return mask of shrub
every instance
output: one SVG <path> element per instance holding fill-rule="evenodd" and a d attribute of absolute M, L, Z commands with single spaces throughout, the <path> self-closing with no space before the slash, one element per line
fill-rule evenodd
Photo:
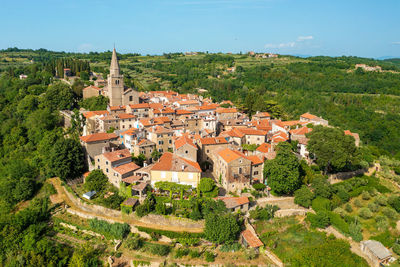
<path fill-rule="evenodd" d="M 266 187 L 266 185 L 261 183 L 257 183 L 252 185 L 254 189 L 260 191 L 265 189 Z"/>
<path fill-rule="evenodd" d="M 241 244 L 240 244 L 237 242 L 231 242 L 224 244 L 218 249 L 222 252 L 226 252 L 239 251 L 241 248 Z"/>
<path fill-rule="evenodd" d="M 137 229 L 140 231 L 150 234 L 153 232 L 162 235 L 166 236 L 172 239 L 183 238 L 201 238 L 205 235 L 202 233 L 195 233 L 181 232 L 177 232 L 164 230 L 160 230 L 156 229 L 137 226 Z"/>
<path fill-rule="evenodd" d="M 126 247 L 132 250 L 136 250 L 141 248 L 143 246 L 144 242 L 143 238 L 141 238 L 139 234 L 135 233 L 135 234 L 130 233 L 127 238 L 125 242 Z"/>
<path fill-rule="evenodd" d="M 215 260 L 215 256 L 212 252 L 208 251 L 207 251 L 204 253 L 205 259 L 207 262 L 214 262 Z"/>
<path fill-rule="evenodd" d="M 353 240 L 357 242 L 360 242 L 363 238 L 362 233 L 362 229 L 359 223 L 354 222 L 349 225 L 349 233 Z"/>
<path fill-rule="evenodd" d="M 373 215 L 370 209 L 368 208 L 361 208 L 359 211 L 359 216 L 363 218 L 364 219 L 368 219 L 372 217 Z"/>
<path fill-rule="evenodd" d="M 345 188 L 344 186 L 339 186 L 341 187 L 338 187 L 337 193 L 336 193 L 339 198 L 340 198 L 343 203 L 345 203 L 349 201 L 350 197 L 349 193 L 348 192 Z"/>
<path fill-rule="evenodd" d="M 250 248 L 251 249 L 246 249 L 244 255 L 246 260 L 251 260 L 255 259 L 258 255 L 256 254 L 255 250 Z"/>
<path fill-rule="evenodd" d="M 189 255 L 190 251 L 188 248 L 180 248 L 176 250 L 175 253 L 174 258 L 183 258 L 181 257 L 185 256 Z"/>
<path fill-rule="evenodd" d="M 314 194 L 317 196 L 325 198 L 329 198 L 330 197 L 332 192 L 332 188 L 325 176 L 321 175 L 316 175 L 313 180 L 312 185 L 312 186 L 314 189 Z"/>
<path fill-rule="evenodd" d="M 191 258 L 199 258 L 201 255 L 201 253 L 197 250 L 190 250 L 189 255 Z"/>
<path fill-rule="evenodd" d="M 146 249 L 152 254 L 161 256 L 165 256 L 169 254 L 171 249 L 169 246 L 165 245 L 158 244 L 152 243 L 146 243 Z"/>
<path fill-rule="evenodd" d="M 146 216 L 149 213 L 147 207 L 145 205 L 141 204 L 142 205 L 137 206 L 135 210 L 136 210 L 136 215 L 140 217 Z"/>
<path fill-rule="evenodd" d="M 377 221 L 377 228 L 382 231 L 386 231 L 388 229 L 389 225 L 389 223 L 386 217 L 380 216 L 384 218 L 384 220 L 381 220 Z"/>
<path fill-rule="evenodd" d="M 377 212 L 379 209 L 379 205 L 376 204 L 372 202 L 368 204 L 368 208 L 373 212 Z"/>
<path fill-rule="evenodd" d="M 367 192 L 371 195 L 369 196 L 375 197 L 378 193 L 378 191 L 374 188 L 371 189 Z"/>
<path fill-rule="evenodd" d="M 382 213 L 390 219 L 394 220 L 397 219 L 398 215 L 397 217 L 397 212 L 393 209 L 388 207 L 385 207 L 382 209 Z"/>
<path fill-rule="evenodd" d="M 350 203 L 347 203 L 345 206 L 345 210 L 350 213 L 351 211 L 352 213 L 353 209 Z"/>
<path fill-rule="evenodd" d="M 102 170 L 93 170 L 86 178 L 85 180 L 84 187 L 86 190 L 91 191 L 93 190 L 97 192 L 98 193 L 104 190 L 108 183 L 108 179 L 106 175 L 104 174 Z"/>
<path fill-rule="evenodd" d="M 331 208 L 333 209 L 340 206 L 342 203 L 341 199 L 335 194 L 333 194 L 331 200 Z"/>
<path fill-rule="evenodd" d="M 346 211 L 342 208 L 338 207 L 334 209 L 334 212 L 338 214 L 343 218 L 346 214 Z"/>
<path fill-rule="evenodd" d="M 109 223 L 105 221 L 94 218 L 95 219 L 90 219 L 89 222 L 90 227 L 93 231 L 98 232 L 111 239 L 111 238 L 122 239 L 130 232 L 130 226 L 126 223 L 123 224 L 119 223 Z"/>
<path fill-rule="evenodd" d="M 398 212 L 400 212 L 400 197 L 398 196 L 391 196 L 393 197 L 389 197 L 388 201 L 389 205 L 393 208 Z"/>
<path fill-rule="evenodd" d="M 386 197 L 382 195 L 378 195 L 375 199 L 376 203 L 381 206 L 386 206 L 387 204 L 387 197 Z"/>
<path fill-rule="evenodd" d="M 200 241 L 200 239 L 198 238 L 192 238 L 186 237 L 188 238 L 178 238 L 177 241 L 178 242 L 183 246 L 193 246 L 197 245 Z"/>
<path fill-rule="evenodd" d="M 311 213 L 307 213 L 307 219 L 311 224 L 313 227 L 324 228 L 328 226 L 330 222 L 329 216 L 327 212 L 325 211 L 320 211 L 315 214 Z"/>
<path fill-rule="evenodd" d="M 393 244 L 392 248 L 393 252 L 394 252 L 398 255 L 400 255 L 400 244 L 396 242 L 396 243 Z"/>
<path fill-rule="evenodd" d="M 368 191 L 364 191 L 362 194 L 362 199 L 365 200 L 369 200 L 371 197 L 370 193 Z"/>
<path fill-rule="evenodd" d="M 354 203 L 355 206 L 360 208 L 361 206 L 362 208 L 362 203 L 360 199 L 356 199 L 355 198 Z"/>
<path fill-rule="evenodd" d="M 256 209 L 250 211 L 250 218 L 257 220 L 268 220 L 273 218 L 276 211 L 279 210 L 279 207 L 275 205 L 271 205 L 267 204 L 264 208 L 257 206 Z"/>
<path fill-rule="evenodd" d="M 296 190 L 294 194 L 294 202 L 297 204 L 306 208 L 309 208 L 311 205 L 312 201 L 314 198 L 314 194 L 307 186 L 303 185 L 300 189 Z"/>
<path fill-rule="evenodd" d="M 162 236 L 158 233 L 156 232 L 152 232 L 151 231 L 150 236 L 153 241 L 158 241 L 161 237 Z"/>
<path fill-rule="evenodd" d="M 329 199 L 320 197 L 316 197 L 312 202 L 312 208 L 316 211 L 322 211 L 320 210 L 326 211 L 330 211 L 331 209 L 331 203 Z"/>

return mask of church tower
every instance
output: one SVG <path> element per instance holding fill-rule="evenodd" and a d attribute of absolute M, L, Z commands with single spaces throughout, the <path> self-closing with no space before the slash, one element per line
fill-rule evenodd
<path fill-rule="evenodd" d="M 123 104 L 122 98 L 123 96 L 124 90 L 124 86 L 123 75 L 120 74 L 120 69 L 116 52 L 115 47 L 113 50 L 110 68 L 110 73 L 107 78 L 108 82 L 107 89 L 108 87 L 108 96 L 110 100 L 110 106 L 119 106 Z"/>

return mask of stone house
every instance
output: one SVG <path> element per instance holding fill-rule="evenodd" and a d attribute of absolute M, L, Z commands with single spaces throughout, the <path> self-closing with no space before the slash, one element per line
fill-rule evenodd
<path fill-rule="evenodd" d="M 213 170 L 213 162 L 217 159 L 215 159 L 217 151 L 228 148 L 229 144 L 225 138 L 221 137 L 208 137 L 206 138 L 200 138 L 198 144 L 199 148 L 200 148 L 198 152 L 198 158 L 200 163 L 207 162 L 208 162 L 207 167 L 208 169 Z"/>
<path fill-rule="evenodd" d="M 198 149 L 196 145 L 193 142 L 187 135 L 183 135 L 175 140 L 173 148 L 174 155 L 175 154 L 181 157 L 192 161 L 197 162 L 197 153 Z"/>
<path fill-rule="evenodd" d="M 148 129 L 147 139 L 155 143 L 156 144 L 156 148 L 160 153 L 166 152 L 170 149 L 171 151 L 173 148 L 172 140 L 173 138 L 173 130 L 160 126 L 155 126 Z"/>
<path fill-rule="evenodd" d="M 237 119 L 239 114 L 236 108 L 217 108 L 216 111 L 217 120 L 226 120 Z"/>
<path fill-rule="evenodd" d="M 249 210 L 249 206 L 250 202 L 248 198 L 249 197 L 242 196 L 244 197 L 217 197 L 213 199 L 218 200 L 219 200 L 223 201 L 227 209 L 233 212 L 239 211 L 246 212 Z"/>
<path fill-rule="evenodd" d="M 300 116 L 300 122 L 304 122 L 311 123 L 315 125 L 319 125 L 328 126 L 328 121 L 321 118 L 317 116 L 313 115 L 309 113 L 305 113 Z"/>
<path fill-rule="evenodd" d="M 256 182 L 257 181 L 261 183 L 264 183 L 263 174 L 264 164 L 264 160 L 256 155 L 247 156 L 247 158 L 251 160 L 252 164 L 251 169 L 252 182 Z"/>
<path fill-rule="evenodd" d="M 93 111 L 83 112 L 83 116 L 85 117 L 85 121 L 84 130 L 85 135 L 90 134 L 96 133 L 100 131 L 99 119 L 101 116 L 105 116 L 109 115 L 109 111 L 105 110 L 100 110 L 98 111 Z"/>
<path fill-rule="evenodd" d="M 84 136 L 81 136 L 80 139 L 81 145 L 83 146 L 85 154 L 89 156 L 92 160 L 93 159 L 98 155 L 102 154 L 105 147 L 110 147 L 112 143 L 113 144 L 115 145 L 119 144 L 119 139 L 117 135 L 113 133 L 97 133 L 88 135 Z"/>
<path fill-rule="evenodd" d="M 135 156 L 137 156 L 141 154 L 145 155 L 148 160 L 149 161 L 150 161 L 152 153 L 156 150 L 156 144 L 153 142 L 147 139 L 142 139 L 139 141 L 135 141 L 134 145 L 133 146 L 133 152 Z"/>
<path fill-rule="evenodd" d="M 252 164 L 251 160 L 247 158 L 244 154 L 238 151 L 227 148 L 217 152 L 217 156 L 214 162 L 214 166 L 213 170 L 214 176 L 221 185 L 228 191 L 234 191 L 241 190 L 245 188 L 250 186 L 252 182 Z"/>
<path fill-rule="evenodd" d="M 241 232 L 239 239 L 239 243 L 241 243 L 244 247 L 249 248 L 251 248 L 258 252 L 260 247 L 261 247 L 264 245 L 260 239 L 258 237 L 255 231 L 251 231 L 250 229 L 245 229 L 245 230 Z"/>
<path fill-rule="evenodd" d="M 153 165 L 150 171 L 150 178 L 152 186 L 159 181 L 167 181 L 182 184 L 190 185 L 196 188 L 200 181 L 201 175 L 201 169 L 198 163 L 178 156 L 178 155 L 169 152 L 165 152 L 161 157 L 158 162 Z"/>
<path fill-rule="evenodd" d="M 390 260 L 391 260 L 392 256 L 391 252 L 378 241 L 372 240 L 367 240 L 365 241 L 361 241 L 360 244 L 362 252 L 372 261 L 373 265 L 373 267 L 378 267 L 383 266 L 389 264 Z"/>
<path fill-rule="evenodd" d="M 150 107 L 151 106 L 147 103 L 142 103 L 140 104 L 133 104 L 127 105 L 126 110 L 126 112 L 131 114 L 135 115 L 138 119 L 147 118 L 149 117 Z"/>
<path fill-rule="evenodd" d="M 122 149 L 124 150 L 119 150 L 108 152 L 95 156 L 95 169 L 101 169 L 108 178 L 110 183 L 119 188 L 121 183 L 123 179 L 133 175 L 135 170 L 141 168 L 134 163 L 133 164 L 130 151 L 127 149 Z"/>
<path fill-rule="evenodd" d="M 262 120 L 267 119 L 267 120 L 271 119 L 271 117 L 269 113 L 267 112 L 261 112 L 257 111 L 257 113 L 252 116 L 253 120 Z"/>
<path fill-rule="evenodd" d="M 306 134 L 311 132 L 313 129 L 305 126 L 300 128 L 294 129 L 289 131 L 290 136 L 290 140 L 293 141 L 297 141 L 301 139 L 306 138 Z"/>
<path fill-rule="evenodd" d="M 92 97 L 96 97 L 100 95 L 101 95 L 101 88 L 91 85 L 82 90 L 83 95 L 83 99 L 86 99 Z"/>

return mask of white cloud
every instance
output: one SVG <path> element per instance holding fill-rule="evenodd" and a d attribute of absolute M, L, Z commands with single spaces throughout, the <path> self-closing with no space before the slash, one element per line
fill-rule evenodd
<path fill-rule="evenodd" d="M 272 44 L 267 44 L 266 43 L 265 48 L 282 48 L 293 47 L 297 44 L 294 42 L 286 42 L 288 43 Z"/>
<path fill-rule="evenodd" d="M 396 45 L 400 45 L 400 42 L 393 42 L 392 44 Z"/>
<path fill-rule="evenodd" d="M 297 39 L 298 43 L 299 42 L 307 40 L 313 40 L 314 38 L 314 37 L 310 35 L 308 36 L 299 36 Z"/>

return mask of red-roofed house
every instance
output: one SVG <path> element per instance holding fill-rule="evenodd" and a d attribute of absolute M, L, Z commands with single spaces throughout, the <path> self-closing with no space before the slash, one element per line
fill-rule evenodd
<path fill-rule="evenodd" d="M 217 119 L 220 120 L 226 120 L 237 119 L 239 114 L 236 108 L 217 108 L 216 111 Z"/>
<path fill-rule="evenodd" d="M 305 113 L 300 116 L 300 121 L 302 122 L 306 122 L 311 123 L 315 125 L 321 125 L 326 126 L 328 125 L 328 121 L 323 119 L 320 117 L 313 115 L 309 113 Z"/>
<path fill-rule="evenodd" d="M 258 112 L 254 115 L 253 116 L 252 118 L 255 120 L 260 120 L 267 119 L 267 120 L 271 119 L 271 117 L 269 113 L 267 112 L 260 112 L 256 111 Z"/>
<path fill-rule="evenodd" d="M 82 90 L 83 94 L 83 99 L 86 99 L 92 97 L 96 97 L 100 95 L 101 95 L 101 88 L 91 85 Z"/>
<path fill-rule="evenodd" d="M 130 151 L 128 149 L 120 150 L 109 152 L 104 153 L 95 157 L 95 169 L 101 169 L 108 178 L 110 182 L 114 185 L 119 188 L 121 183 L 123 179 L 133 175 L 135 170 L 141 168 L 134 163 L 133 163 Z"/>
<path fill-rule="evenodd" d="M 166 181 L 189 185 L 196 187 L 200 181 L 201 175 L 201 169 L 198 163 L 178 156 L 169 152 L 165 152 L 161 157 L 158 162 L 153 165 L 150 171 L 150 176 L 151 184 L 155 185 L 154 184 L 159 181 Z"/>
<path fill-rule="evenodd" d="M 231 212 L 235 212 L 240 210 L 245 212 L 249 210 L 249 206 L 250 202 L 248 198 L 249 197 L 242 196 L 244 197 L 218 197 L 214 198 L 215 200 L 219 200 L 223 201 L 227 209 L 229 209 Z"/>
<path fill-rule="evenodd" d="M 247 187 L 250 187 L 252 180 L 251 170 L 252 164 L 251 160 L 249 159 L 241 152 L 227 148 L 217 152 L 216 160 L 214 162 L 214 176 L 227 191 L 234 191 L 241 190 Z"/>
<path fill-rule="evenodd" d="M 197 162 L 197 153 L 198 149 L 196 145 L 193 142 L 187 135 L 183 135 L 175 140 L 173 150 L 175 154 L 179 156 L 195 162 Z"/>
<path fill-rule="evenodd" d="M 147 139 L 148 139 L 156 144 L 156 147 L 158 151 L 162 153 L 168 151 L 168 149 L 173 149 L 172 139 L 173 137 L 173 132 L 175 132 L 171 129 L 160 126 L 155 126 L 148 129 Z"/>
<path fill-rule="evenodd" d="M 310 133 L 312 130 L 312 128 L 309 128 L 305 126 L 300 128 L 294 129 L 289 131 L 290 135 L 290 139 L 293 141 L 299 140 L 306 137 L 305 135 L 308 133 Z"/>
<path fill-rule="evenodd" d="M 85 136 L 81 136 L 80 139 L 81 143 L 84 148 L 85 154 L 89 156 L 92 160 L 96 156 L 102 153 L 104 148 L 106 147 L 110 147 L 112 144 L 116 145 L 119 143 L 119 139 L 117 135 L 113 133 L 96 133 L 94 134 L 87 135 Z"/>

